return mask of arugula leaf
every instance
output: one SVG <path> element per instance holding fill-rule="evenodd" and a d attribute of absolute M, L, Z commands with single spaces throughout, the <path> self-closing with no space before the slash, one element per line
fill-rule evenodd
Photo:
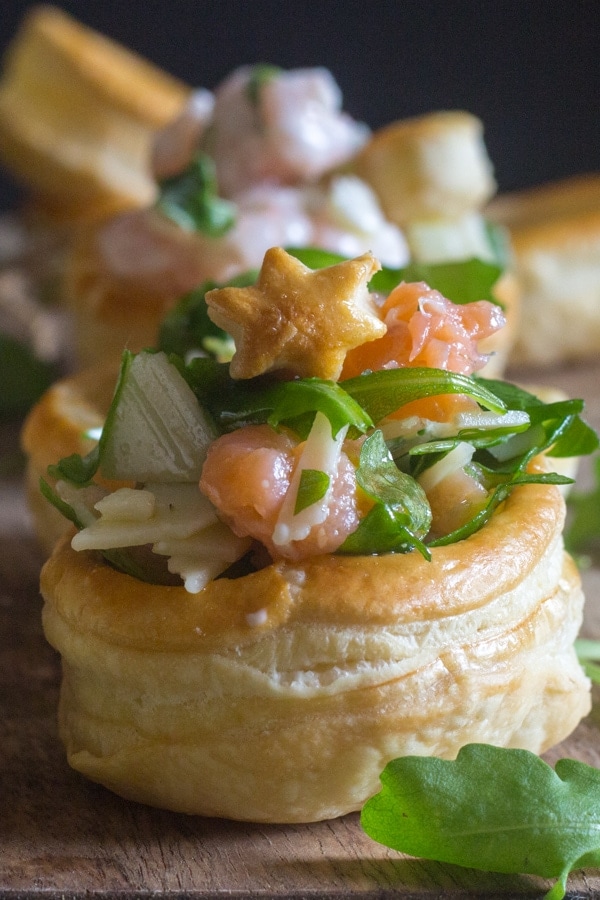
<path fill-rule="evenodd" d="M 295 515 L 322 499 L 328 491 L 330 483 L 330 478 L 328 474 L 319 470 L 306 468 L 301 471 L 300 477 L 294 510 Z"/>
<path fill-rule="evenodd" d="M 565 545 L 570 552 L 578 554 L 588 552 L 600 553 L 600 455 L 595 460 L 593 472 L 594 476 L 594 485 L 589 491 L 573 492 L 569 495 L 567 500 L 570 516 L 565 534 Z"/>
<path fill-rule="evenodd" d="M 156 203 L 156 208 L 186 231 L 199 231 L 211 237 L 220 237 L 232 228 L 235 222 L 236 212 L 235 204 L 218 196 L 218 189 L 215 165 L 211 157 L 205 153 L 199 153 L 183 172 L 163 180 L 159 184 L 159 196 Z"/>
<path fill-rule="evenodd" d="M 343 426 L 349 425 L 359 433 L 363 433 L 373 426 L 372 420 L 359 403 L 344 390 L 340 383 L 316 378 L 310 378 L 279 382 L 269 377 L 241 381 L 230 378 L 227 366 L 208 359 L 193 359 L 181 370 L 201 404 L 209 410 L 221 431 L 231 431 L 249 424 L 267 423 L 275 427 L 281 424 L 287 424 L 303 437 L 307 436 L 315 413 L 319 410 L 330 420 L 334 437 Z"/>
<path fill-rule="evenodd" d="M 383 269 L 375 275 L 370 288 L 388 293 L 399 281 L 414 282 L 423 282 L 457 304 L 462 305 L 481 300 L 486 300 L 499 306 L 493 292 L 493 288 L 503 271 L 501 266 L 475 258 L 469 260 L 430 264 L 412 262 L 399 271 L 400 277 Z"/>
<path fill-rule="evenodd" d="M 394 462 L 386 445 L 381 431 L 377 430 L 364 441 L 356 474 L 357 483 L 375 505 L 361 521 L 356 531 L 347 537 L 338 552 L 349 554 L 366 554 L 388 552 L 407 552 L 416 548 L 426 559 L 430 559 L 430 553 L 422 541 L 429 530 L 431 522 L 431 511 L 425 492 L 415 480 L 398 469 Z"/>
<path fill-rule="evenodd" d="M 56 491 L 44 478 L 40 478 L 39 483 L 40 492 L 45 499 L 49 502 L 69 521 L 79 530 L 85 527 L 85 525 L 73 507 L 68 503 L 62 500 Z"/>
<path fill-rule="evenodd" d="M 415 856 L 482 870 L 513 874 L 531 874 L 558 880 L 546 896 L 550 900 L 560 900 L 564 897 L 568 875 L 573 869 L 600 865 L 600 771 L 576 760 L 562 759 L 557 762 L 554 770 L 532 752 L 516 749 L 507 749 L 481 744 L 471 744 L 462 748 L 454 762 L 433 757 L 408 756 L 389 762 L 381 776 L 382 790 L 367 802 L 361 813 L 361 824 L 367 835 L 388 847 Z"/>
<path fill-rule="evenodd" d="M 376 423 L 411 401 L 427 397 L 445 394 L 463 394 L 475 399 L 480 405 L 499 413 L 507 409 L 501 398 L 490 390 L 481 381 L 474 378 L 445 370 L 426 367 L 407 367 L 364 373 L 354 378 L 340 382 L 340 386 L 362 406 Z"/>
<path fill-rule="evenodd" d="M 463 304 L 481 300 L 487 300 L 499 305 L 493 293 L 493 287 L 502 273 L 504 266 L 474 258 L 470 260 L 431 264 L 409 263 L 406 267 L 400 268 L 383 267 L 374 275 L 369 284 L 371 290 L 387 294 L 401 282 L 425 281 L 430 288 L 437 290 L 456 304 Z M 333 265 L 347 258 L 339 254 L 313 247 L 306 248 L 288 247 L 287 252 L 294 256 L 310 268 L 315 269 Z"/>
<path fill-rule="evenodd" d="M 533 394 L 509 382 L 487 379 L 474 375 L 474 379 L 496 395 L 510 410 L 521 410 L 528 413 L 532 425 L 540 424 L 547 427 L 547 447 L 552 446 L 552 450 L 548 455 L 559 457 L 586 455 L 594 452 L 599 446 L 598 434 L 580 417 L 584 405 L 582 399 L 569 399 L 552 403 L 546 403 Z"/>
<path fill-rule="evenodd" d="M 185 294 L 167 314 L 161 323 L 158 339 L 158 349 L 170 354 L 175 353 L 184 358 L 190 351 L 205 351 L 209 356 L 220 357 L 214 351 L 212 341 L 215 337 L 220 341 L 233 345 L 233 341 L 228 334 L 212 322 L 208 315 L 208 308 L 205 298 L 208 291 L 227 286 L 245 287 L 254 283 L 258 273 L 253 269 L 225 282 L 206 281 L 193 290 Z"/>
<path fill-rule="evenodd" d="M 314 412 L 320 411 L 330 420 L 334 438 L 346 424 L 363 433 L 373 426 L 372 420 L 362 407 L 338 383 L 315 378 L 309 378 L 286 382 L 280 382 L 268 392 L 268 399 L 273 409 L 266 421 L 275 428 L 282 422 L 287 422 L 300 434 L 304 436 L 308 434 L 309 426 L 302 427 L 299 422 L 305 413 L 309 413 L 311 424 Z"/>
<path fill-rule="evenodd" d="M 78 454 L 72 454 L 59 460 L 56 464 L 48 466 L 48 474 L 57 480 L 63 479 L 74 484 L 82 487 L 90 484 L 99 467 L 100 457 L 99 445 L 97 444 L 85 457 Z"/>
<path fill-rule="evenodd" d="M 596 684 L 600 684 L 600 640 L 578 638 L 575 642 L 575 648 L 578 659 L 588 677 Z"/>
<path fill-rule="evenodd" d="M 564 485 L 572 483 L 572 479 L 555 473 L 546 473 L 532 474 L 520 473 L 508 480 L 501 482 L 489 495 L 486 503 L 471 520 L 460 528 L 428 543 L 432 547 L 448 545 L 464 539 L 481 529 L 489 520 L 496 509 L 509 495 L 516 486 L 527 484 L 545 484 Z"/>

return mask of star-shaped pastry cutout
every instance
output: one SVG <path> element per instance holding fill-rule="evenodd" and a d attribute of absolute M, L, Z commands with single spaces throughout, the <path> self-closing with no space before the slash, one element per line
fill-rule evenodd
<path fill-rule="evenodd" d="M 210 319 L 234 338 L 236 350 L 230 365 L 230 376 L 240 379 L 249 378 L 274 370 L 284 370 L 295 376 L 338 380 L 348 350 L 379 337 L 387 331 L 368 290 L 368 284 L 373 274 L 381 268 L 379 261 L 370 253 L 322 269 L 312 270 L 281 248 L 275 247 L 267 251 L 256 284 L 247 288 L 226 287 L 210 291 L 206 295 Z"/>

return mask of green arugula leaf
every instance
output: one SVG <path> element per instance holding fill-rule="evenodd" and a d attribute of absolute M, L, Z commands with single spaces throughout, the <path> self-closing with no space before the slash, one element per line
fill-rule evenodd
<path fill-rule="evenodd" d="M 184 358 L 190 351 L 203 351 L 210 356 L 218 358 L 222 351 L 215 352 L 213 338 L 233 346 L 233 342 L 227 333 L 214 324 L 208 315 L 208 308 L 205 298 L 208 291 L 227 286 L 245 287 L 255 283 L 258 271 L 252 270 L 225 282 L 206 281 L 195 289 L 185 294 L 167 314 L 161 323 L 158 339 L 158 349 L 170 354 L 175 353 Z"/>
<path fill-rule="evenodd" d="M 269 403 L 273 408 L 267 420 L 274 428 L 283 422 L 287 423 L 302 436 L 307 436 L 315 412 L 322 412 L 330 421 L 334 438 L 342 428 L 349 425 L 361 434 L 373 426 L 372 420 L 362 407 L 338 383 L 315 378 L 308 378 L 285 382 L 280 382 L 268 392 Z M 310 425 L 307 421 L 302 427 L 302 418 L 307 412 L 310 416 Z"/>
<path fill-rule="evenodd" d="M 367 835 L 382 844 L 409 855 L 482 870 L 513 874 L 532 874 L 557 881 L 547 895 L 548 900 L 561 900 L 565 893 L 568 875 L 573 869 L 600 865 L 600 771 L 580 762 L 568 759 L 559 760 L 554 770 L 532 752 L 516 749 L 505 749 L 483 744 L 471 744 L 462 748 L 454 762 L 432 757 L 409 756 L 389 762 L 381 776 L 382 790 L 367 802 L 361 813 L 361 824 Z"/>
<path fill-rule="evenodd" d="M 574 491 L 568 497 L 569 518 L 565 534 L 565 545 L 570 552 L 575 554 L 590 553 L 596 557 L 600 552 L 600 456 L 596 456 L 593 470 L 594 484 L 590 491 Z"/>
<path fill-rule="evenodd" d="M 481 300 L 487 300 L 499 305 L 493 293 L 493 287 L 503 272 L 503 265 L 484 261 L 474 258 L 464 261 L 430 264 L 409 263 L 406 267 L 400 268 L 383 267 L 374 275 L 369 284 L 370 290 L 387 294 L 402 281 L 408 282 L 423 281 L 431 288 L 437 290 L 456 304 L 463 304 Z M 339 254 L 313 247 L 306 248 L 286 247 L 287 252 L 298 259 L 305 265 L 313 269 L 323 268 L 340 262 L 347 258 Z"/>
<path fill-rule="evenodd" d="M 155 207 L 186 231 L 199 231 L 211 237 L 220 237 L 232 228 L 235 222 L 236 212 L 235 204 L 218 196 L 218 190 L 215 165 L 211 157 L 204 153 L 199 153 L 182 173 L 163 180 L 159 184 L 159 196 Z"/>
<path fill-rule="evenodd" d="M 362 520 L 355 532 L 348 536 L 338 552 L 349 554 L 366 554 L 388 552 L 407 552 L 415 548 L 428 560 L 431 555 L 422 540 L 429 530 L 431 522 L 431 511 L 425 492 L 415 480 L 398 469 L 394 462 L 386 445 L 381 431 L 377 430 L 364 441 L 356 474 L 357 482 L 362 489 L 374 502 L 374 506 Z"/>
<path fill-rule="evenodd" d="M 294 510 L 294 515 L 296 515 L 306 508 L 317 502 L 325 496 L 330 484 L 330 478 L 327 473 L 319 470 L 311 469 L 303 469 L 301 472 Z"/>
<path fill-rule="evenodd" d="M 460 528 L 448 534 L 429 542 L 429 547 L 444 546 L 463 540 L 481 529 L 489 520 L 496 509 L 509 495 L 516 486 L 527 484 L 543 484 L 564 485 L 573 483 L 571 478 L 554 473 L 542 473 L 536 474 L 518 473 L 508 480 L 502 481 L 494 490 L 490 491 L 486 504 L 480 509 L 472 519 Z"/>
<path fill-rule="evenodd" d="M 437 290 L 445 297 L 460 305 L 483 300 L 499 305 L 493 293 L 493 288 L 503 272 L 502 266 L 474 258 L 468 260 L 433 264 L 409 263 L 401 272 L 396 284 L 400 281 L 413 282 L 424 282 L 431 288 Z M 371 288 L 387 293 L 395 286 L 390 272 L 383 269 L 372 279 Z"/>
<path fill-rule="evenodd" d="M 511 410 L 521 410 L 528 414 L 532 425 L 543 425 L 546 429 L 547 433 L 545 450 L 552 445 L 552 450 L 548 455 L 562 457 L 586 455 L 594 452 L 599 446 L 598 434 L 580 417 L 584 405 L 582 399 L 570 399 L 547 404 L 538 397 L 511 383 L 474 376 L 475 380 L 493 393 Z"/>
<path fill-rule="evenodd" d="M 578 659 L 588 677 L 596 684 L 600 684 L 600 640 L 578 638 L 575 642 L 575 648 Z"/>
<path fill-rule="evenodd" d="M 490 390 L 482 382 L 471 377 L 440 369 L 421 367 L 407 367 L 366 373 L 353 378 L 340 382 L 340 386 L 361 405 L 376 423 L 411 401 L 427 397 L 446 394 L 461 394 L 471 397 L 484 407 L 498 413 L 505 411 L 506 407 L 502 399 Z"/>
<path fill-rule="evenodd" d="M 74 484 L 82 487 L 90 484 L 99 467 L 100 457 L 99 445 L 97 444 L 85 457 L 78 454 L 73 454 L 60 460 L 54 465 L 48 466 L 48 474 L 57 480 L 65 480 Z"/>
<path fill-rule="evenodd" d="M 230 378 L 227 366 L 208 359 L 192 359 L 181 371 L 195 393 L 200 403 L 209 410 L 221 431 L 232 431 L 245 425 L 269 423 L 274 427 L 285 424 L 292 428 L 302 437 L 307 437 L 315 412 L 320 411 L 330 420 L 334 437 L 343 426 L 349 425 L 358 433 L 363 433 L 373 426 L 372 420 L 357 401 L 346 392 L 341 385 L 335 382 L 316 378 L 299 379 L 291 381 L 277 381 L 269 377 L 241 381 Z"/>
<path fill-rule="evenodd" d="M 77 529 L 83 529 L 85 525 L 71 505 L 61 499 L 56 491 L 44 478 L 40 478 L 39 482 L 39 486 L 42 496 L 56 508 L 66 519 L 74 524 Z"/>

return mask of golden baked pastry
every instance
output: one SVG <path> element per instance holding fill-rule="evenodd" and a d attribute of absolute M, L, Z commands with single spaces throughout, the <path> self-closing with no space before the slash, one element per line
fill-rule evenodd
<path fill-rule="evenodd" d="M 590 708 L 589 685 L 577 662 L 572 644 L 581 622 L 583 600 L 577 571 L 562 547 L 563 502 L 556 487 L 532 485 L 517 489 L 488 525 L 460 544 L 434 549 L 431 563 L 416 554 L 353 558 L 324 556 L 300 565 L 280 562 L 243 578 L 214 580 L 197 596 L 180 587 L 148 585 L 117 572 L 92 553 L 75 553 L 66 537 L 43 569 L 44 631 L 64 662 L 59 727 L 71 766 L 126 798 L 182 812 L 265 822 L 304 822 L 329 818 L 358 809 L 379 787 L 379 774 L 388 760 L 404 754 L 436 754 L 451 758 L 470 740 L 542 751 L 566 737 Z"/>
<path fill-rule="evenodd" d="M 392 220 L 402 225 L 421 221 L 441 219 L 458 219 L 466 213 L 482 208 L 495 192 L 496 188 L 492 167 L 483 140 L 483 125 L 477 117 L 460 109 L 432 113 L 391 123 L 376 132 L 354 160 L 355 170 L 375 188 L 386 212 Z"/>
<path fill-rule="evenodd" d="M 308 375 L 335 380 L 339 378 L 348 350 L 385 334 L 386 327 L 379 317 L 368 289 L 370 278 L 382 267 L 371 253 L 314 272 L 280 248 L 271 248 L 266 254 L 255 287 L 226 287 L 210 291 L 206 297 L 210 318 L 233 337 L 236 350 L 229 369 L 233 378 L 250 378 L 278 368 L 299 376 Z"/>
<path fill-rule="evenodd" d="M 200 284 L 210 275 L 201 238 L 180 228 L 171 221 L 148 210 L 140 210 L 126 213 L 109 220 L 97 228 L 82 228 L 75 237 L 66 259 L 62 282 L 63 303 L 72 316 L 75 349 L 78 365 L 84 367 L 99 363 L 106 354 L 118 354 L 125 348 L 135 350 L 156 345 L 161 322 L 180 297 Z"/>
<path fill-rule="evenodd" d="M 488 208 L 489 217 L 510 230 L 515 259 L 514 274 L 519 284 L 522 297 L 521 324 L 512 354 L 512 361 L 517 365 L 546 365 L 595 358 L 600 350 L 600 174 L 591 174 L 570 178 L 527 190 L 501 195 Z"/>
<path fill-rule="evenodd" d="M 5 165 L 32 191 L 38 208 L 55 221 L 94 220 L 127 208 L 151 204 L 157 188 L 150 170 L 151 146 L 156 133 L 179 114 L 189 94 L 189 87 L 110 39 L 81 24 L 55 6 L 43 5 L 31 8 L 8 49 L 0 89 L 0 154 Z"/>

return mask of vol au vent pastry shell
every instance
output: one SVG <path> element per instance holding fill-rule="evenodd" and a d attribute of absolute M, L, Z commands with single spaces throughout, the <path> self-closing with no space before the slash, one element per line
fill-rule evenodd
<path fill-rule="evenodd" d="M 133 351 L 156 345 L 161 323 L 168 312 L 182 296 L 222 271 L 228 252 L 220 243 L 197 232 L 187 232 L 166 217 L 149 210 L 132 210 L 106 221 L 99 227 L 81 228 L 72 243 L 65 262 L 62 284 L 64 304 L 72 315 L 75 352 L 80 366 L 87 366 L 98 362 L 106 352 L 117 353 L 125 347 Z"/>
<path fill-rule="evenodd" d="M 389 218 L 404 226 L 412 221 L 442 218 L 453 219 L 480 208 L 491 198 L 496 188 L 492 167 L 483 140 L 483 124 L 477 117 L 462 110 L 443 110 L 394 122 L 377 131 L 354 160 L 353 165 L 358 174 L 374 187 Z"/>
<path fill-rule="evenodd" d="M 521 322 L 511 357 L 511 364 L 543 366 L 594 359 L 600 350 L 600 173 L 568 178 L 526 190 L 500 195 L 490 205 L 487 212 L 490 218 L 508 229 L 514 253 L 514 275 L 518 282 L 521 295 Z"/>
<path fill-rule="evenodd" d="M 150 151 L 155 135 L 179 114 L 190 93 L 189 87 L 123 46 L 83 25 L 55 6 L 43 5 L 31 8 L 7 51 L 0 89 L 0 149 L 4 164 L 30 188 L 41 211 L 58 222 L 94 220 L 131 207 L 146 206 L 155 198 L 156 186 L 150 171 Z"/>
<path fill-rule="evenodd" d="M 431 563 L 415 553 L 362 557 L 325 555 L 301 564 L 277 563 L 239 579 L 218 578 L 195 596 L 181 588 L 146 584 L 114 570 L 93 553 L 74 551 L 66 534 L 42 570 L 44 633 L 63 659 L 59 723 L 70 766 L 123 797 L 180 812 L 263 822 L 305 822 L 332 818 L 358 809 L 379 788 L 379 776 L 388 760 L 408 753 L 454 757 L 461 746 L 473 740 L 541 752 L 566 737 L 590 708 L 589 683 L 578 664 L 572 644 L 581 623 L 583 598 L 578 574 L 561 540 L 565 504 L 557 487 L 530 484 L 516 489 L 483 529 L 460 543 L 433 549 Z"/>

